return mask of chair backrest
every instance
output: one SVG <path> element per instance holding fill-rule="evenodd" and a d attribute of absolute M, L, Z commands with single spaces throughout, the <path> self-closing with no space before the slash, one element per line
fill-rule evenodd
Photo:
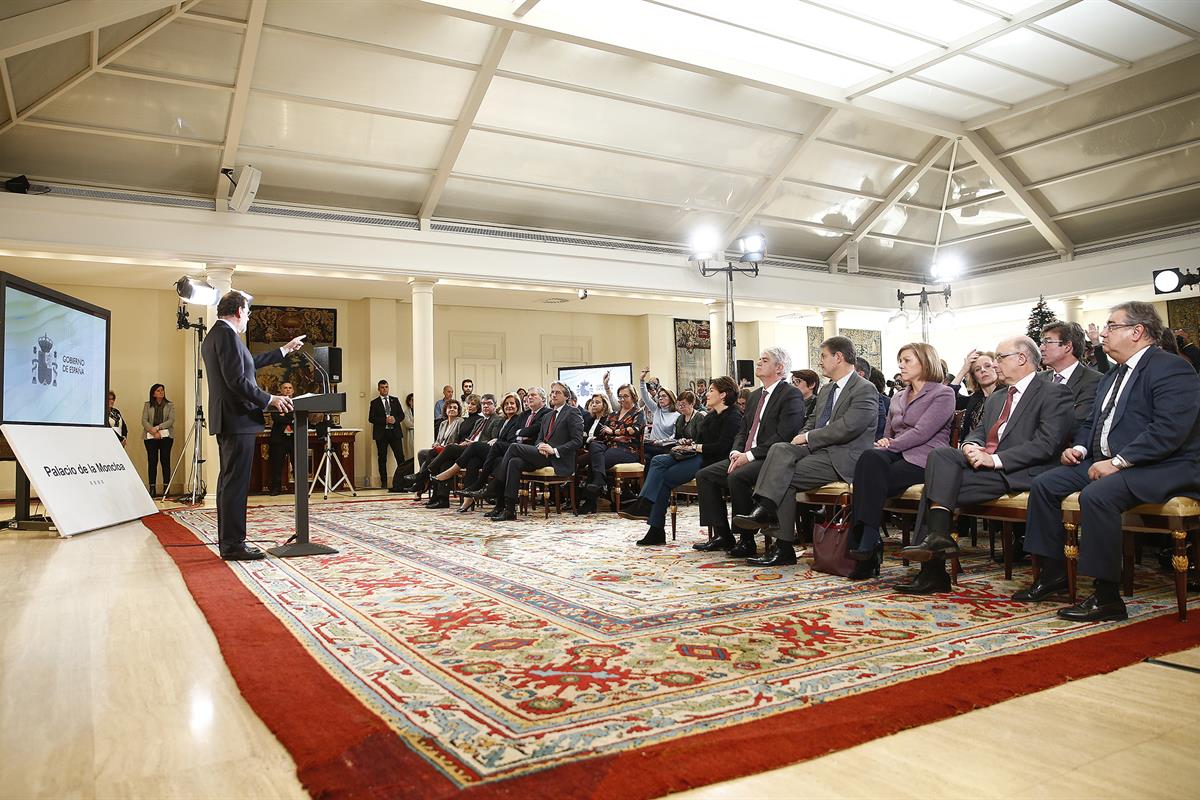
<path fill-rule="evenodd" d="M 956 410 L 954 414 L 950 439 L 950 446 L 956 448 L 959 446 L 962 426 L 965 414 L 965 410 Z"/>

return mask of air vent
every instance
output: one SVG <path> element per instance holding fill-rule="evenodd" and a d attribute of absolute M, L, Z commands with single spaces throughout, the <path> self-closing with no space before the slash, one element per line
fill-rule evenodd
<path fill-rule="evenodd" d="M 568 300 L 564 298 L 556 297 L 552 297 L 541 300 L 540 302 L 544 304 L 564 304 L 568 302 Z"/>
<path fill-rule="evenodd" d="M 688 252 L 684 246 L 638 240 L 593 236 L 567 234 L 536 230 L 484 225 L 458 221 L 433 221 L 430 227 L 432 231 L 482 236 L 521 241 L 532 241 L 559 245 L 591 247 L 672 255 L 687 256 Z"/>
<path fill-rule="evenodd" d="M 359 214 L 346 212 L 322 211 L 282 206 L 275 206 L 256 203 L 250 208 L 249 213 L 270 216 L 336 222 L 344 222 L 379 226 L 410 230 L 419 230 L 419 224 L 415 218 L 395 216 Z"/>
<path fill-rule="evenodd" d="M 89 199 L 108 200 L 171 207 L 178 207 L 208 210 L 215 210 L 214 200 L 208 199 L 116 190 L 105 190 L 76 186 L 45 185 L 37 187 L 55 195 Z"/>

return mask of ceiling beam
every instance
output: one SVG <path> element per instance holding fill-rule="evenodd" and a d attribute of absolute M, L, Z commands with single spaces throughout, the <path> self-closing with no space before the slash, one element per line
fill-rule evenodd
<path fill-rule="evenodd" d="M 188 87 L 214 90 L 232 94 L 235 88 L 234 84 L 227 84 L 215 81 L 211 81 L 192 78 L 182 78 L 170 75 L 150 72 L 123 67 L 119 67 L 111 66 L 97 68 L 98 72 L 119 77 Z"/>
<path fill-rule="evenodd" d="M 978 165 L 990 176 L 993 181 L 1063 259 L 1070 260 L 1075 246 L 1046 211 L 1022 184 L 1012 171 L 991 149 L 977 132 L 969 132 L 964 135 L 964 143 L 974 156 Z"/>
<path fill-rule="evenodd" d="M 1194 139 L 1139 154 L 1102 163 L 1034 182 L 1025 187 L 1030 190 L 1039 190 L 1049 186 L 1117 168 L 1122 166 L 1156 158 L 1200 146 L 1200 139 Z"/>
<path fill-rule="evenodd" d="M 177 5 L 175 0 L 68 0 L 60 3 L 4 20 L 0 28 L 0 60 L 81 35 L 146 14 Z"/>
<path fill-rule="evenodd" d="M 539 0 L 523 0 L 513 12 L 513 16 L 519 18 L 524 16 L 538 4 Z"/>
<path fill-rule="evenodd" d="M 514 31 L 508 28 L 496 28 L 470 88 L 461 113 L 451 133 L 439 164 L 421 205 L 418 216 L 422 229 L 426 229 L 449 179 L 505 51 Z"/>
<path fill-rule="evenodd" d="M 174 10 L 160 18 L 100 59 L 96 65 L 87 67 L 20 112 L 17 116 L 0 126 L 0 135 L 2 135 L 81 83 L 89 77 L 113 62 L 179 17 L 190 8 L 201 0 L 189 0 L 175 6 Z"/>
<path fill-rule="evenodd" d="M 1141 5 L 1123 0 L 1108 0 L 1112 3 L 1158 24 L 1171 29 L 1189 38 L 1200 39 L 1200 32 L 1168 17 L 1159 14 Z"/>
<path fill-rule="evenodd" d="M 177 146 L 182 146 L 216 150 L 221 148 L 221 142 L 171 135 L 150 133 L 125 129 L 120 129 L 78 124 L 26 119 L 20 123 L 25 127 L 95 135 L 132 140 L 162 143 Z"/>
<path fill-rule="evenodd" d="M 737 215 L 722 232 L 720 246 L 717 252 L 724 252 L 735 237 L 742 233 L 744 228 L 753 218 L 773 197 L 779 185 L 784 178 L 799 162 L 809 147 L 830 123 L 836 111 L 830 107 L 815 121 L 811 129 L 796 142 L 780 162 L 771 176 L 766 179 Z"/>
<path fill-rule="evenodd" d="M 882 202 L 861 219 L 847 241 L 842 243 L 826 261 L 833 272 L 839 263 L 846 255 L 851 242 L 861 242 L 876 223 L 881 219 L 883 215 L 897 203 L 911 184 L 922 176 L 944 153 L 953 143 L 953 139 L 937 139 L 930 145 L 917 163 L 897 179 Z"/>
<path fill-rule="evenodd" d="M 1018 29 L 1028 26 L 1040 19 L 1049 16 L 1075 4 L 1081 0 L 1045 0 L 1007 20 L 1002 20 L 951 42 L 946 49 L 931 55 L 926 54 L 897 67 L 891 74 L 883 78 L 874 78 L 851 88 L 846 97 L 850 100 L 869 94 L 892 83 L 912 76 L 930 67 L 966 52 L 973 48 Z"/>
<path fill-rule="evenodd" d="M 1093 213 L 1132 205 L 1149 200 L 1161 198 L 1200 189 L 1200 180 L 1195 182 L 1121 199 L 1056 214 L 1054 220 L 1068 219 Z"/>
<path fill-rule="evenodd" d="M 244 36 L 223 140 L 224 144 L 220 161 L 220 169 L 229 169 L 235 166 L 247 109 L 251 84 L 262 32 L 267 0 L 251 0 L 247 25 Z M 228 199 L 231 182 L 219 172 L 215 179 L 214 195 L 216 212 L 228 211 Z"/>
<path fill-rule="evenodd" d="M 1118 82 L 1130 77 L 1148 72 L 1195 55 L 1200 54 L 1200 42 L 1193 41 L 1139 61 L 1127 68 L 1112 70 L 1071 85 L 1067 91 L 1054 91 L 1014 104 L 1010 109 L 1000 110 L 979 116 L 965 122 L 964 127 L 969 130 L 977 130 L 1006 120 Z"/>
<path fill-rule="evenodd" d="M 1037 25 L 1028 25 L 1029 30 L 1063 44 L 1125 68 L 1131 67 L 1132 62 L 1111 53 L 1089 45 L 1074 39 Z"/>
<path fill-rule="evenodd" d="M 0 85 L 2 88 L 8 112 L 9 120 L 17 119 L 17 111 L 9 72 L 7 67 L 7 63 L 4 59 L 0 59 Z"/>
<path fill-rule="evenodd" d="M 453 172 L 452 176 L 457 179 L 485 184 L 586 197 L 662 207 L 686 211 L 694 211 L 723 216 L 731 216 L 737 212 L 729 209 L 710 207 L 694 204 L 681 205 L 678 201 L 670 201 L 605 192 L 595 190 L 526 181 L 515 179 L 469 173 Z"/>

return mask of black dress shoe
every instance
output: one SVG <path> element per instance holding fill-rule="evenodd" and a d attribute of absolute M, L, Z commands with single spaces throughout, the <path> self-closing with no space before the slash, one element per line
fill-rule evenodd
<path fill-rule="evenodd" d="M 644 498 L 639 496 L 632 505 L 625 506 L 617 513 L 621 518 L 631 520 L 649 520 L 652 509 L 652 504 Z"/>
<path fill-rule="evenodd" d="M 1065 592 L 1068 588 L 1067 578 L 1062 576 L 1045 581 L 1040 578 L 1030 586 L 1014 593 L 1011 598 L 1014 602 L 1039 602 L 1053 595 Z"/>
<path fill-rule="evenodd" d="M 465 504 L 456 509 L 456 513 L 467 513 L 474 510 L 474 502 L 469 505 Z"/>
<path fill-rule="evenodd" d="M 878 576 L 880 572 L 880 559 L 879 554 L 875 551 L 871 551 L 869 560 L 859 560 L 858 562 L 847 577 L 849 580 L 856 581 L 866 580 Z"/>
<path fill-rule="evenodd" d="M 243 545 L 243 546 L 226 551 L 221 552 L 221 559 L 229 561 L 245 561 L 265 559 L 267 554 L 256 547 L 249 545 Z"/>
<path fill-rule="evenodd" d="M 749 534 L 743 533 L 740 537 L 738 543 L 729 551 L 728 555 L 732 558 L 749 558 L 757 555 L 757 546 L 753 534 Z"/>
<path fill-rule="evenodd" d="M 911 583 L 894 585 L 895 590 L 901 593 L 917 595 L 924 595 L 949 592 L 951 588 L 951 578 L 945 571 L 943 562 L 937 561 L 937 567 L 933 568 L 926 564 Z"/>
<path fill-rule="evenodd" d="M 735 547 L 736 543 L 731 533 L 719 533 L 705 542 L 692 544 L 693 549 L 702 552 L 713 552 L 728 551 Z"/>
<path fill-rule="evenodd" d="M 732 520 L 734 526 L 746 530 L 757 530 L 765 528 L 775 528 L 779 526 L 778 515 L 774 512 L 759 503 L 748 515 L 735 515 Z"/>
<path fill-rule="evenodd" d="M 665 531 L 664 527 L 650 526 L 643 538 L 637 541 L 635 545 L 642 546 L 652 546 L 665 545 L 666 541 Z"/>
<path fill-rule="evenodd" d="M 1101 602 L 1095 593 L 1076 605 L 1059 610 L 1056 615 L 1061 619 L 1074 622 L 1093 622 L 1123 620 L 1127 619 L 1127 611 L 1124 603 L 1119 596 L 1106 602 Z"/>
<path fill-rule="evenodd" d="M 507 502 L 497 508 L 498 515 L 493 517 L 493 521 L 516 521 L 517 517 L 515 503 Z"/>
<path fill-rule="evenodd" d="M 574 513 L 576 516 L 594 514 L 597 510 L 597 504 L 595 498 L 585 498 L 578 501 Z"/>
<path fill-rule="evenodd" d="M 947 533 L 932 532 L 921 543 L 908 546 L 899 551 L 899 557 L 907 561 L 924 562 L 936 558 L 941 558 L 958 552 L 957 542 Z"/>
<path fill-rule="evenodd" d="M 748 559 L 747 563 L 751 566 L 773 567 L 778 566 L 793 565 L 797 564 L 797 557 L 793 546 L 787 542 L 778 542 L 761 557 Z"/>
<path fill-rule="evenodd" d="M 590 482 L 582 486 L 581 490 L 585 497 L 594 500 L 604 493 L 605 487 L 605 483 L 598 483 Z"/>
<path fill-rule="evenodd" d="M 430 503 L 427 503 L 425 507 L 429 509 L 448 509 L 450 505 L 448 496 L 434 496 Z"/>

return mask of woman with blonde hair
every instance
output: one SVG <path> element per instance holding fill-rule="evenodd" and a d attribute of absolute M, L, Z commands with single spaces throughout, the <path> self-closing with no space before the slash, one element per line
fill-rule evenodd
<path fill-rule="evenodd" d="M 948 446 L 955 409 L 954 391 L 944 383 L 945 376 L 936 350 L 928 344 L 917 342 L 903 345 L 896 354 L 899 371 L 908 388 L 892 398 L 883 436 L 875 444 L 875 449 L 864 452 L 857 462 L 853 482 L 854 491 L 850 555 L 860 562 L 850 576 L 850 580 L 862 580 L 878 573 L 880 541 L 879 530 L 886 500 L 923 481 L 927 457 L 935 448 Z"/>

